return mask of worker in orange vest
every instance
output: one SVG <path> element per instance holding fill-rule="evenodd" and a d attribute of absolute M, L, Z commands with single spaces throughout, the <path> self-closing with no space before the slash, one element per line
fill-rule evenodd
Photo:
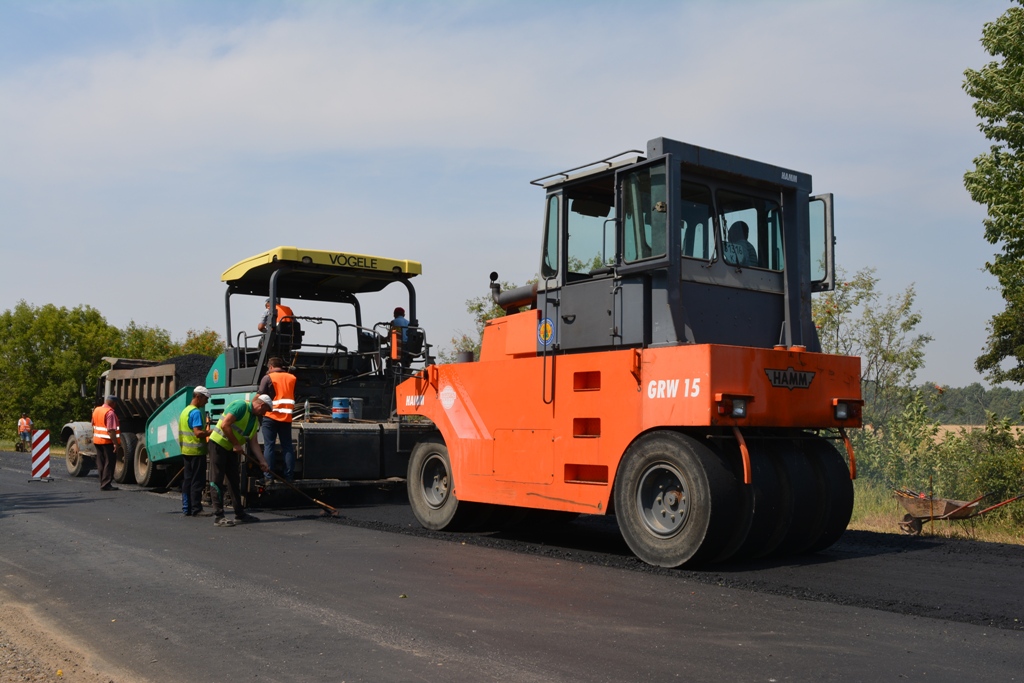
<path fill-rule="evenodd" d="M 276 304 L 276 322 L 281 323 L 285 318 L 294 319 L 294 314 L 291 308 L 280 303 Z M 267 326 L 270 322 L 270 299 L 266 298 L 265 303 L 266 312 L 257 327 L 260 332 L 264 332 Z"/>
<path fill-rule="evenodd" d="M 284 478 L 290 482 L 294 479 L 295 456 L 292 441 L 292 420 L 295 403 L 295 393 L 296 377 L 287 371 L 284 360 L 278 357 L 273 357 L 268 360 L 268 369 L 259 386 L 258 393 L 272 397 L 272 409 L 265 414 L 261 427 L 264 444 L 264 456 L 269 468 L 265 475 L 265 483 L 269 486 L 273 480 L 271 472 L 273 468 L 276 442 L 279 438 L 284 462 Z"/>
<path fill-rule="evenodd" d="M 119 430 L 119 422 L 113 407 L 117 397 L 109 394 L 105 399 L 103 404 L 95 408 L 92 416 L 93 436 L 93 442 L 96 447 L 96 463 L 100 481 L 100 488 L 104 491 L 114 491 L 119 490 L 112 485 L 115 460 L 114 447 L 120 447 Z"/>
<path fill-rule="evenodd" d="M 24 446 L 25 450 L 30 449 L 31 440 L 32 422 L 27 413 L 23 412 L 18 422 L 18 430 L 19 440 Z"/>

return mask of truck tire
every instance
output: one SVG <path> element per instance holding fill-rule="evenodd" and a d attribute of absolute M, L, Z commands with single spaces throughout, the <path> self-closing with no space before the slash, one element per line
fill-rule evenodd
<path fill-rule="evenodd" d="M 160 486 L 162 478 L 156 467 L 148 457 L 144 439 L 139 439 L 136 445 L 133 459 L 135 479 L 138 485 L 146 487 L 155 487 Z"/>
<path fill-rule="evenodd" d="M 115 462 L 113 478 L 118 484 L 130 484 L 135 483 L 134 464 L 133 460 L 136 446 L 139 440 L 138 435 L 126 432 L 121 434 L 121 448 L 115 451 Z"/>
<path fill-rule="evenodd" d="M 739 482 L 723 460 L 711 450 L 693 438 L 676 432 L 660 431 L 643 436 L 626 451 L 616 474 L 614 496 L 615 511 L 620 530 L 627 544 L 641 560 L 655 566 L 672 567 L 716 557 L 732 538 L 735 525 L 740 523 Z"/>
<path fill-rule="evenodd" d="M 452 531 L 464 528 L 482 513 L 484 506 L 459 501 L 455 495 L 452 471 L 447 447 L 438 435 L 421 440 L 412 450 L 408 468 L 407 489 L 410 505 L 415 516 L 422 526 L 431 530 L 445 530 Z"/>
<path fill-rule="evenodd" d="M 72 435 L 67 439 L 66 446 L 66 454 L 65 458 L 66 466 L 69 475 L 75 477 L 86 477 L 95 466 L 94 459 L 84 455 L 80 452 L 76 435 Z"/>

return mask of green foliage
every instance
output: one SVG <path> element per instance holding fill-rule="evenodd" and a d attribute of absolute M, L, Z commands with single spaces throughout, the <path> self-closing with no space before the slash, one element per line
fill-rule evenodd
<path fill-rule="evenodd" d="M 193 353 L 214 356 L 222 352 L 224 345 L 217 333 L 208 329 L 198 332 L 190 329 L 184 342 L 174 342 L 165 329 L 137 325 L 133 320 L 123 331 L 109 324 L 98 310 L 85 306 L 69 309 L 48 304 L 38 308 L 21 301 L 13 309 L 0 314 L 0 377 L 4 377 L 5 387 L 0 396 L 0 434 L 14 436 L 18 417 L 23 412 L 28 412 L 36 428 L 58 432 L 68 421 L 89 419 L 100 375 L 110 366 L 101 359 L 108 356 L 157 360 Z"/>
<path fill-rule="evenodd" d="M 213 357 L 219 356 L 225 349 L 225 343 L 221 338 L 218 333 L 206 327 L 201 332 L 190 328 L 187 332 L 185 341 L 179 344 L 173 356 L 192 354 L 198 354 Z"/>
<path fill-rule="evenodd" d="M 984 503 L 988 505 L 1011 497 L 1024 491 L 1024 438 L 1017 436 L 1012 429 L 1009 421 L 990 415 L 984 427 L 977 429 L 962 428 L 957 432 L 940 436 L 937 424 L 930 416 L 924 392 L 919 389 L 912 392 L 910 400 L 903 411 L 894 417 L 886 429 L 864 429 L 853 436 L 858 459 L 859 476 L 887 489 L 900 488 L 932 493 L 939 497 L 963 500 L 972 500 L 983 494 L 989 494 Z M 1024 506 L 1016 505 L 991 513 L 1007 522 L 1018 524 L 1024 522 Z"/>
<path fill-rule="evenodd" d="M 108 324 L 99 311 L 85 305 L 70 309 L 49 304 L 36 308 L 21 300 L 13 309 L 0 314 L 0 374 L 4 379 L 4 391 L 0 393 L 0 431 L 14 434 L 16 421 L 22 411 L 28 412 L 37 428 L 58 432 L 69 417 L 85 415 L 92 407 L 92 396 L 104 365 L 102 358 L 118 347 L 121 335 L 118 329 Z M 88 398 L 80 396 L 83 387 Z"/>
<path fill-rule="evenodd" d="M 489 291 L 488 294 L 466 300 L 466 310 L 473 318 L 475 329 L 475 335 L 460 331 L 451 340 L 452 350 L 442 349 L 437 356 L 440 363 L 453 363 L 460 352 L 473 352 L 475 360 L 479 359 L 483 333 L 488 321 L 505 315 L 504 311 L 494 303 L 493 298 Z M 518 287 L 513 283 L 500 281 L 501 291 L 505 291 Z M 538 280 L 532 279 L 526 284 L 532 284 Z"/>
<path fill-rule="evenodd" d="M 835 290 L 815 298 L 811 305 L 823 352 L 859 356 L 861 360 L 861 379 L 865 401 L 864 422 L 877 426 L 883 425 L 897 412 L 908 398 L 909 390 L 918 369 L 924 364 L 924 346 L 933 339 L 930 335 L 914 333 L 922 318 L 913 308 L 916 294 L 913 284 L 896 296 L 883 297 L 877 290 L 878 279 L 873 268 L 864 268 L 848 279 L 842 270 L 838 270 Z"/>
<path fill-rule="evenodd" d="M 121 332 L 121 341 L 119 347 L 106 355 L 115 357 L 160 360 L 178 355 L 175 351 L 175 346 L 168 331 L 160 328 L 137 325 L 133 319 Z"/>
<path fill-rule="evenodd" d="M 188 354 L 198 354 L 215 357 L 224 351 L 225 346 L 218 333 L 207 328 L 201 331 L 189 329 L 184 342 L 176 342 L 172 340 L 169 332 L 162 328 L 137 325 L 133 320 L 121 332 L 121 341 L 116 350 L 108 354 L 115 357 L 160 360 Z"/>
<path fill-rule="evenodd" d="M 1001 251 L 984 267 L 997 278 L 1006 309 L 995 315 L 990 322 L 987 347 L 975 364 L 979 372 L 986 372 L 992 381 L 1024 383 L 1024 8 L 1015 5 L 993 22 L 984 25 L 981 42 L 987 52 L 997 59 L 978 70 L 965 70 L 964 90 L 975 100 L 973 108 L 980 121 L 979 128 L 992 143 L 989 150 L 974 159 L 974 169 L 964 173 L 964 183 L 973 200 L 986 206 L 985 237 L 992 245 L 1000 245 Z M 1011 368 L 1005 367 L 1005 361 L 1015 361 Z"/>
<path fill-rule="evenodd" d="M 984 425 L 988 420 L 990 414 L 1001 420 L 1007 420 L 1013 424 L 1022 424 L 1022 408 L 1024 408 L 1024 391 L 1000 387 L 986 389 L 979 383 L 974 383 L 966 387 L 958 388 L 929 383 L 920 385 L 919 389 L 923 392 L 930 407 L 930 416 L 941 424 Z"/>

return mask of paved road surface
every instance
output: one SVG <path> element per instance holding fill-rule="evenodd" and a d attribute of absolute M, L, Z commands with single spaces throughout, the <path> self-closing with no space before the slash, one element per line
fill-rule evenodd
<path fill-rule="evenodd" d="M 342 495 L 343 520 L 325 520 L 312 511 L 262 512 L 260 524 L 216 529 L 209 518 L 183 518 L 177 496 L 156 494 L 133 487 L 102 494 L 95 477 L 68 479 L 55 459 L 55 482 L 29 483 L 26 456 L 0 453 L 0 591 L 26 601 L 109 662 L 153 681 L 590 681 L 1021 680 L 1024 662 L 1024 548 L 916 540 L 852 532 L 826 554 L 799 562 L 690 571 L 650 569 L 630 557 L 606 520 L 577 523 L 556 532 L 454 536 L 416 531 L 405 508 L 392 497 Z"/>

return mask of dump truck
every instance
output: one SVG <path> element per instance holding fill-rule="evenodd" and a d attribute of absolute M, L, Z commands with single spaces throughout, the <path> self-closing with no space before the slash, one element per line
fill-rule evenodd
<path fill-rule="evenodd" d="M 399 417 L 395 409 L 395 387 L 431 361 L 425 330 L 418 325 L 416 291 L 411 280 L 423 271 L 419 262 L 352 253 L 281 246 L 247 258 L 224 271 L 227 347 L 212 363 L 203 383 L 211 393 L 206 409 L 215 423 L 233 400 L 254 398 L 270 357 L 281 357 L 296 380 L 292 433 L 296 459 L 293 485 L 302 491 L 405 478 L 412 446 L 433 429 L 424 419 Z M 178 441 L 179 415 L 192 398 L 193 386 L 178 385 L 170 389 L 163 403 L 148 416 L 139 454 L 154 468 L 173 468 L 181 457 Z M 254 458 L 245 458 L 238 486 L 245 505 L 272 505 L 283 492 L 267 486 Z M 265 329 L 233 329 L 232 310 L 247 301 L 274 312 L 285 301 L 293 315 L 268 317 Z M 392 318 L 379 321 L 364 319 L 365 298 L 375 296 L 401 305 L 408 314 L 408 324 L 396 329 Z M 284 464 L 280 454 L 275 460 L 275 472 L 282 475 Z M 316 307 L 316 315 L 302 312 Z"/>
<path fill-rule="evenodd" d="M 496 272 L 490 276 L 493 299 L 506 314 L 486 323 L 478 361 L 428 366 L 397 387 L 397 412 L 435 425 L 412 449 L 407 476 L 408 497 L 417 520 L 429 530 L 455 530 L 531 509 L 551 522 L 583 514 L 614 516 L 628 546 L 643 562 L 666 567 L 819 551 L 833 544 L 845 530 L 852 512 L 855 456 L 846 430 L 861 426 L 860 359 L 822 353 L 811 312 L 811 294 L 834 288 L 832 195 L 813 195 L 809 174 L 659 137 L 635 150 L 531 181 L 545 192 L 538 282 L 502 292 Z"/>
<path fill-rule="evenodd" d="M 113 407 L 120 424 L 121 447 L 115 450 L 114 480 L 119 483 L 138 483 L 144 486 L 158 486 L 166 481 L 169 470 L 180 464 L 180 452 L 177 459 L 169 459 L 156 466 L 149 460 L 145 446 L 146 421 L 181 387 L 195 386 L 204 379 L 215 359 L 195 354 L 191 354 L 161 361 L 107 357 L 102 360 L 110 364 L 110 368 L 100 375 L 93 405 L 100 405 L 106 396 L 114 395 L 117 399 Z M 95 466 L 96 450 L 92 440 L 93 432 L 92 424 L 91 420 L 66 423 L 62 428 L 61 439 L 66 445 L 66 467 L 70 476 L 85 477 Z"/>

